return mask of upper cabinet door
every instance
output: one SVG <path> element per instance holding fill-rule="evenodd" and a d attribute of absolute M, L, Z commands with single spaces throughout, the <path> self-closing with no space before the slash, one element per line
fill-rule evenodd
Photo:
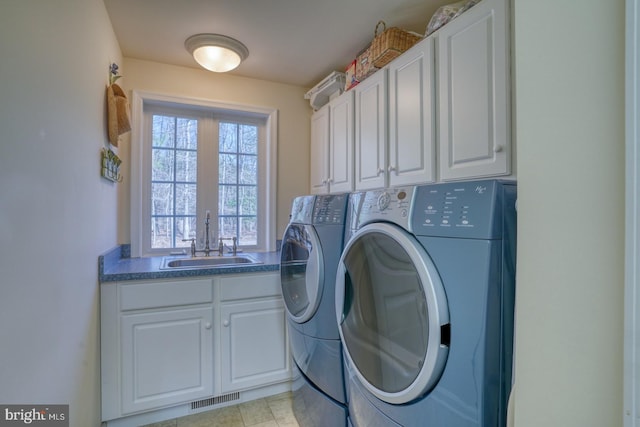
<path fill-rule="evenodd" d="M 511 152 L 509 118 L 511 106 L 510 99 L 508 7 L 507 0 L 484 0 L 441 28 L 437 34 L 437 53 L 439 120 L 439 160 L 440 179 L 444 181 L 489 176 L 506 175 L 510 173 Z"/>
<path fill-rule="evenodd" d="M 310 190 L 312 194 L 325 194 L 329 192 L 329 105 L 323 107 L 314 113 L 311 119 L 310 163 Z"/>
<path fill-rule="evenodd" d="M 354 133 L 353 120 L 354 114 L 353 91 L 348 91 L 330 102 L 329 106 L 330 110 L 329 143 L 329 191 L 332 193 L 349 192 L 354 189 L 354 166 Z"/>
<path fill-rule="evenodd" d="M 435 167 L 434 119 L 433 40 L 429 38 L 422 41 L 389 64 L 389 186 L 434 182 L 436 178 Z"/>
<path fill-rule="evenodd" d="M 360 190 L 382 188 L 386 186 L 387 148 L 387 69 L 383 68 L 360 83 L 354 88 L 355 94 L 355 136 L 355 189 Z"/>

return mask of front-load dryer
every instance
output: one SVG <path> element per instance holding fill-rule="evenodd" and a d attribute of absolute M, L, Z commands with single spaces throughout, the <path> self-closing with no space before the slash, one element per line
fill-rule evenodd
<path fill-rule="evenodd" d="M 309 427 L 326 425 L 345 426 L 347 421 L 346 394 L 341 343 L 336 320 L 335 305 L 335 280 L 338 261 L 343 247 L 345 218 L 348 198 L 347 194 L 334 195 L 300 196 L 293 201 L 290 222 L 283 236 L 281 252 L 281 281 L 282 293 L 287 312 L 290 346 L 298 375 L 294 382 L 294 412 L 299 420 Z"/>
<path fill-rule="evenodd" d="M 366 192 L 357 217 L 355 232 L 346 244 L 338 266 L 336 285 L 336 310 L 348 374 L 349 416 L 355 427 L 392 426 L 502 427 L 506 425 L 507 399 L 511 386 L 515 279 L 516 185 L 512 183 L 495 180 L 438 184 Z"/>

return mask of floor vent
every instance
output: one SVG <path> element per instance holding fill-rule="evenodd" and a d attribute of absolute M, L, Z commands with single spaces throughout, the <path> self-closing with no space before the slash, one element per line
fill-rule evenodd
<path fill-rule="evenodd" d="M 239 400 L 240 396 L 239 392 L 218 396 L 213 397 L 197 401 L 191 402 L 191 410 L 195 410 L 201 408 L 215 405 L 232 401 Z"/>

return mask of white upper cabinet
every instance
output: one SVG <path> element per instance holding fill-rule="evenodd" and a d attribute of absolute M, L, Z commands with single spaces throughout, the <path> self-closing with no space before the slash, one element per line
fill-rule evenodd
<path fill-rule="evenodd" d="M 356 190 L 362 190 L 386 187 L 387 149 L 387 72 L 386 68 L 377 72 L 360 83 L 353 89 L 355 96 L 355 185 Z"/>
<path fill-rule="evenodd" d="M 511 148 L 509 119 L 510 113 L 509 34 L 507 0 L 484 0 L 441 28 L 436 34 L 438 83 L 439 178 L 444 181 L 480 177 L 506 175 L 510 173 Z"/>
<path fill-rule="evenodd" d="M 356 181 L 355 186 L 357 190 L 373 189 L 401 185 L 417 184 L 435 181 L 434 109 L 433 88 L 433 40 L 424 40 L 355 87 L 356 101 Z"/>
<path fill-rule="evenodd" d="M 388 185 L 392 186 L 434 182 L 436 178 L 435 165 L 434 95 L 433 64 L 433 39 L 425 39 L 389 64 L 389 180 Z"/>
<path fill-rule="evenodd" d="M 373 189 L 386 187 L 510 175 L 513 148 L 511 139 L 510 42 L 508 0 L 483 0 L 420 42 L 346 93 L 340 99 L 353 92 L 355 113 L 351 122 L 355 133 L 354 145 L 347 143 L 350 132 L 347 109 L 337 105 L 324 107 L 314 114 L 312 125 L 312 193 Z M 348 169 L 353 164 L 354 180 L 350 187 Z M 348 148 L 354 146 L 353 159 Z"/>
<path fill-rule="evenodd" d="M 354 151 L 353 141 L 354 133 L 353 122 L 353 92 L 347 92 L 334 99 L 313 114 L 311 125 L 311 157 L 310 166 L 311 194 L 323 194 L 353 191 L 353 167 Z"/>
<path fill-rule="evenodd" d="M 332 193 L 349 192 L 353 190 L 354 186 L 354 169 L 353 165 L 354 159 L 354 136 L 353 117 L 354 113 L 353 94 L 351 91 L 343 94 L 329 103 L 330 112 L 329 165 L 329 191 Z"/>
<path fill-rule="evenodd" d="M 329 106 L 325 105 L 313 114 L 311 121 L 310 165 L 310 189 L 312 194 L 325 194 L 329 192 L 329 182 L 328 184 L 329 171 Z"/>

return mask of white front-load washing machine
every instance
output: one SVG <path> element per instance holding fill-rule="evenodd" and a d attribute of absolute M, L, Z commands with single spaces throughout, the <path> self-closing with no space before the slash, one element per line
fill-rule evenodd
<path fill-rule="evenodd" d="M 357 427 L 391 426 L 502 427 L 506 425 L 507 399 L 511 388 L 515 278 L 516 188 L 514 183 L 495 180 L 426 185 L 364 192 L 355 223 L 355 231 L 346 244 L 338 266 L 336 282 L 336 310 L 347 370 L 350 421 Z"/>

